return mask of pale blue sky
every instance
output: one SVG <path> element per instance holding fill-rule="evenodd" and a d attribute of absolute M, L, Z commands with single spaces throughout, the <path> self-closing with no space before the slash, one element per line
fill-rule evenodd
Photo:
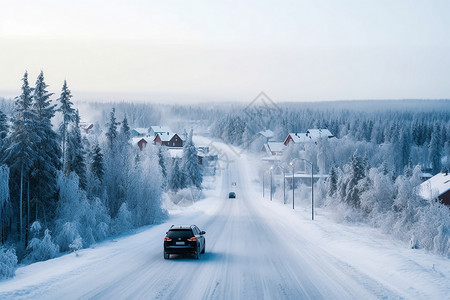
<path fill-rule="evenodd" d="M 63 80 L 66 79 L 75 97 L 87 99 L 161 100 L 229 100 L 250 101 L 262 90 L 277 101 L 302 101 L 360 99 L 450 98 L 450 1 L 395 1 L 389 0 L 357 1 L 147 1 L 132 0 L 125 1 L 40 1 L 0 0 L 0 95 L 12 96 L 19 93 L 23 72 L 27 70 L 34 81 L 40 70 L 44 70 L 51 91 L 59 93 Z"/>

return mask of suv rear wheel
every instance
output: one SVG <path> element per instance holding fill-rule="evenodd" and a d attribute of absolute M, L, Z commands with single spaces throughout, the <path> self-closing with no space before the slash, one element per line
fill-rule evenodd
<path fill-rule="evenodd" d="M 199 259 L 200 251 L 200 245 L 198 245 L 197 248 L 197 250 L 194 255 L 195 259 Z"/>

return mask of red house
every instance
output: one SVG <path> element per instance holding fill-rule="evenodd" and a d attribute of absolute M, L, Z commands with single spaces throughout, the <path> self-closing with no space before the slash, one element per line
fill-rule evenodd
<path fill-rule="evenodd" d="M 285 147 L 286 146 L 291 142 L 295 144 L 309 142 L 311 141 L 311 138 L 306 135 L 306 133 L 289 133 L 284 142 Z"/>
<path fill-rule="evenodd" d="M 183 141 L 176 133 L 167 135 L 165 134 L 161 135 L 158 133 L 154 139 L 154 144 L 158 143 L 158 144 L 172 148 L 182 148 L 183 146 Z"/>
<path fill-rule="evenodd" d="M 146 139 L 141 137 L 137 137 L 132 139 L 132 143 L 133 145 L 137 145 L 141 151 L 146 147 L 147 143 L 148 143 Z"/>
<path fill-rule="evenodd" d="M 428 180 L 422 183 L 420 186 L 419 194 L 425 199 L 430 200 L 438 199 L 442 203 L 446 205 L 450 206 L 450 176 L 447 171 L 446 173 L 439 173 Z"/>

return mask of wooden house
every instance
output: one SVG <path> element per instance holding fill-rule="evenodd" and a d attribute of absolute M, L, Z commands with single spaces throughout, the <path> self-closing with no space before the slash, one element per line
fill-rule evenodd
<path fill-rule="evenodd" d="M 450 176 L 447 171 L 446 173 L 439 173 L 421 184 L 419 189 L 419 193 L 422 198 L 429 200 L 433 200 L 438 199 L 442 203 L 446 205 L 450 206 Z"/>
<path fill-rule="evenodd" d="M 182 148 L 183 146 L 183 141 L 179 135 L 175 133 L 175 134 L 166 135 L 165 133 L 161 134 L 161 136 L 158 132 L 153 142 L 154 144 L 158 144 L 172 148 Z"/>

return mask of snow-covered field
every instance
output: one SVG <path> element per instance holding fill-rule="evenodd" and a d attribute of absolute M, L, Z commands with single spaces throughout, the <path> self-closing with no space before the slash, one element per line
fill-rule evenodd
<path fill-rule="evenodd" d="M 46 261 L 19 268 L 15 278 L 0 282 L 0 299 L 84 299 L 88 298 L 111 299 L 321 299 L 373 299 L 377 298 L 398 299 L 450 299 L 450 263 L 448 259 L 419 250 L 408 249 L 405 244 L 393 240 L 375 229 L 364 226 L 351 226 L 332 222 L 325 212 L 318 210 L 314 221 L 310 220 L 309 207 L 297 207 L 295 211 L 288 205 L 262 198 L 261 189 L 254 166 L 254 158 L 244 154 L 236 157 L 225 145 L 214 143 L 232 158 L 233 162 L 215 177 L 206 179 L 205 199 L 186 207 L 168 205 L 170 217 L 166 223 L 144 228 L 135 233 L 114 238 L 98 244 L 94 247 Z M 193 224 L 206 231 L 206 252 L 198 261 L 188 257 L 175 257 L 168 260 L 163 259 L 163 237 L 171 224 Z M 237 199 L 227 199 L 230 190 L 237 192 Z"/>

